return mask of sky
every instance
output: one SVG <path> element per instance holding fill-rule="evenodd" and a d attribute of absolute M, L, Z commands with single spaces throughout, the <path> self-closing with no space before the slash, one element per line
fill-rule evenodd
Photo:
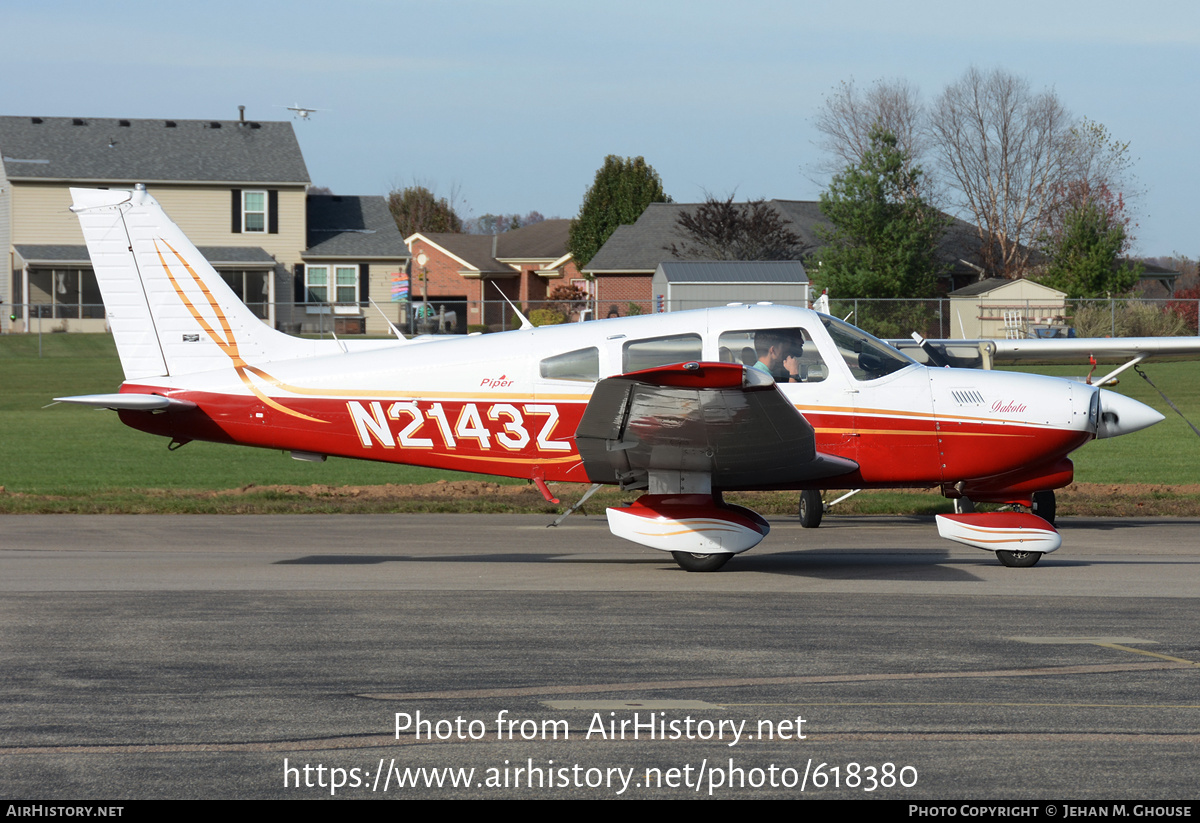
<path fill-rule="evenodd" d="M 1102 124 L 1129 148 L 1143 195 L 1135 202 L 1138 254 L 1199 256 L 1196 146 L 1200 123 L 1200 6 L 1184 2 L 1089 2 L 1012 0 L 1000 5 L 953 2 L 715 2 L 483 0 L 367 0 L 264 2 L 72 2 L 4 0 L 6 46 L 0 52 L 0 115 L 234 120 L 242 104 L 251 120 L 289 120 L 296 104 L 319 110 L 294 125 L 313 183 L 347 195 L 381 194 L 418 182 L 455 201 L 464 217 L 537 211 L 549 217 L 573 217 L 606 155 L 643 156 L 660 173 L 666 192 L 680 202 L 704 200 L 705 195 L 815 200 L 829 180 L 813 170 L 823 158 L 814 124 L 825 96 L 846 80 L 864 87 L 879 79 L 906 78 L 930 102 L 971 67 L 1005 70 L 1026 79 L 1035 91 L 1052 89 L 1072 113 Z"/>

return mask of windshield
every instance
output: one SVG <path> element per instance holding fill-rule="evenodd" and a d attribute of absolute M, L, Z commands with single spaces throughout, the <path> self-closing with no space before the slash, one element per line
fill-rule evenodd
<path fill-rule="evenodd" d="M 914 364 L 914 360 L 880 340 L 855 327 L 829 316 L 822 316 L 821 320 L 839 351 L 856 379 L 866 381 L 877 379 Z"/>

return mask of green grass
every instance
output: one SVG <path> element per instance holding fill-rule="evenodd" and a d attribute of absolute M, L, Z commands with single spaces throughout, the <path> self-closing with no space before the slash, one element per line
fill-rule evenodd
<path fill-rule="evenodd" d="M 38 357 L 37 335 L 0 335 L 0 484 L 9 492 L 48 495 L 85 495 L 135 489 L 225 489 L 251 484 L 414 484 L 478 476 L 434 469 L 334 458 L 322 463 L 296 462 L 283 452 L 193 441 L 177 451 L 167 452 L 167 439 L 138 432 L 122 425 L 114 412 L 64 404 L 43 408 L 56 396 L 115 392 L 124 379 L 110 334 L 59 334 L 43 336 L 42 357 Z M 525 481 L 489 477 L 493 482 L 520 483 Z"/>
<path fill-rule="evenodd" d="M 1076 481 L 1094 483 L 1200 484 L 1200 439 L 1180 416 L 1168 406 L 1149 384 L 1130 369 L 1120 376 L 1120 384 L 1110 389 L 1147 404 L 1166 416 L 1165 420 L 1145 430 L 1121 437 L 1090 442 L 1071 455 L 1076 467 Z M 1192 423 L 1200 427 L 1200 362 L 1178 362 L 1158 363 L 1151 361 L 1142 366 L 1143 370 Z M 1042 366 L 1014 370 L 1061 376 L 1085 376 L 1089 367 Z M 1097 367 L 1096 376 L 1102 376 L 1114 367 Z"/>
<path fill-rule="evenodd" d="M 477 476 L 424 468 L 332 458 L 324 463 L 298 462 L 281 452 L 196 442 L 169 453 L 166 440 L 123 427 L 115 413 L 62 404 L 44 408 L 54 396 L 116 391 L 123 377 L 110 335 L 46 334 L 41 341 L 41 358 L 36 335 L 0 335 L 0 484 L 9 492 L 65 498 L 64 510 L 152 510 L 209 511 L 244 505 L 255 510 L 293 510 L 297 502 L 275 500 L 269 495 L 248 495 L 237 503 L 190 502 L 170 493 L 174 490 L 221 490 L 250 485 L 351 485 L 418 484 Z M 1164 422 L 1134 435 L 1089 443 L 1074 454 L 1077 480 L 1088 483 L 1200 484 L 1200 440 L 1140 377 L 1128 370 L 1116 390 L 1148 403 L 1167 416 Z M 1200 425 L 1200 362 L 1150 363 L 1144 369 L 1192 421 Z M 849 508 L 865 512 L 900 511 L 924 512 L 947 504 L 934 493 L 879 492 L 857 498 Z M 1021 369 L 1066 376 L 1086 374 L 1086 367 L 1041 367 Z M 347 510 L 345 506 L 309 504 L 307 510 Z M 782 510 L 794 506 L 794 494 L 776 504 Z M 518 484 L 525 481 L 485 478 L 495 483 Z M 163 490 L 150 500 L 144 490 Z M 4 510 L 25 510 L 13 501 Z"/>

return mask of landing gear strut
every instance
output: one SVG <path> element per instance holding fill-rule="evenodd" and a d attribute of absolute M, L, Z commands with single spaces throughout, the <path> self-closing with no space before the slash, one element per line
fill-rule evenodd
<path fill-rule="evenodd" d="M 1033 513 L 1040 517 L 1052 525 L 1055 523 L 1056 513 L 1056 496 L 1053 490 L 1037 492 L 1033 494 Z"/>

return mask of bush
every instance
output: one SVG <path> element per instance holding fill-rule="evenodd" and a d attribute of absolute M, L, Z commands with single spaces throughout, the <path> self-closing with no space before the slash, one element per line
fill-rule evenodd
<path fill-rule="evenodd" d="M 1167 306 L 1169 310 L 1183 318 L 1189 334 L 1198 334 L 1198 314 L 1200 314 L 1200 286 L 1193 287 L 1177 291 L 1175 295 L 1177 299 L 1168 302 Z"/>
<path fill-rule="evenodd" d="M 564 323 L 567 319 L 565 314 L 555 309 L 545 308 L 541 308 L 530 311 L 529 319 L 533 326 L 537 327 L 544 326 L 558 325 Z"/>
<path fill-rule="evenodd" d="M 1117 307 L 1114 314 L 1110 304 L 1091 304 L 1078 308 L 1072 321 L 1078 337 L 1108 337 L 1113 335 L 1114 329 L 1117 337 L 1142 337 L 1177 336 L 1189 334 L 1186 320 L 1170 308 L 1161 308 L 1156 305 L 1135 301 L 1127 301 Z"/>

